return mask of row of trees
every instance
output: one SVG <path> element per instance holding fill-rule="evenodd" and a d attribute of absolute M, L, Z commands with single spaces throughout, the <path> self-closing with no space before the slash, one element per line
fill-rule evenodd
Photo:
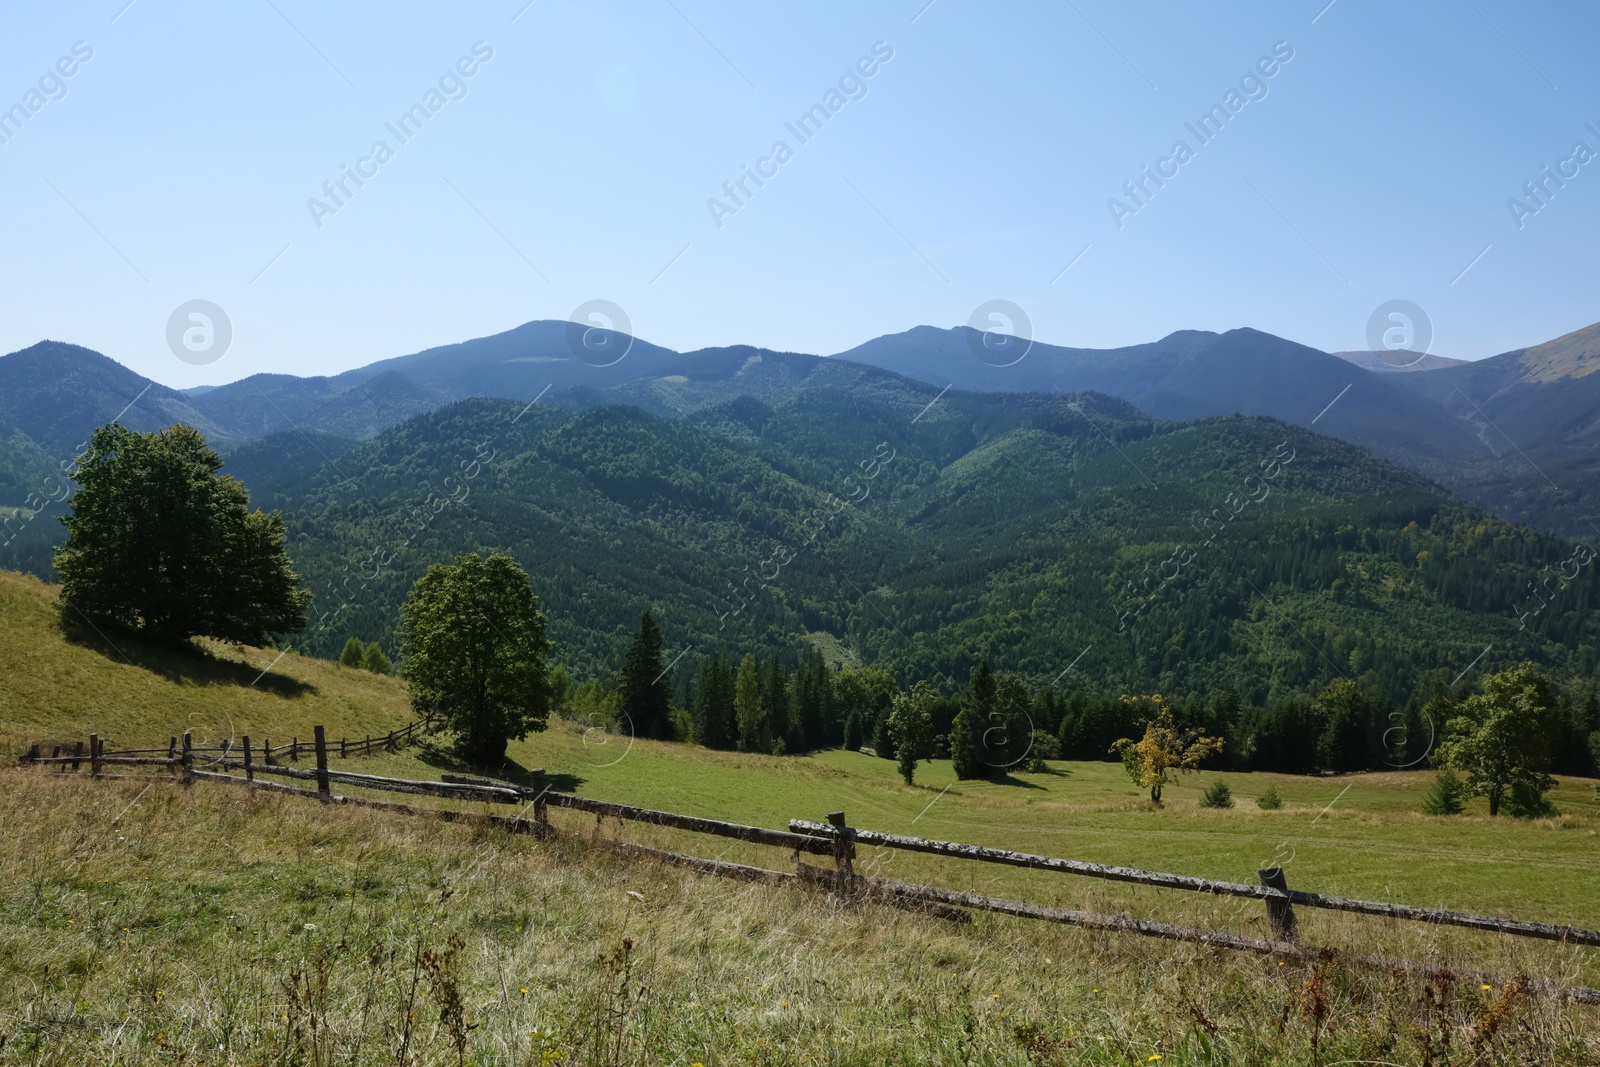
<path fill-rule="evenodd" d="M 343 667 L 366 670 L 373 673 L 386 675 L 391 674 L 393 670 L 391 662 L 378 642 L 363 643 L 358 637 L 350 636 L 340 654 L 339 662 Z"/>

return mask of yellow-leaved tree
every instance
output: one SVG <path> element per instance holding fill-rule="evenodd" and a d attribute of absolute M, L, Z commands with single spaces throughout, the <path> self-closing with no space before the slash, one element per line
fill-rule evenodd
<path fill-rule="evenodd" d="M 1138 713 L 1134 721 L 1146 726 L 1142 739 L 1123 738 L 1112 744 L 1110 751 L 1120 757 L 1130 777 L 1136 784 L 1149 789 L 1151 802 L 1160 805 L 1163 786 L 1175 780 L 1177 772 L 1185 773 L 1197 771 L 1203 759 L 1223 751 L 1223 740 L 1208 735 L 1200 728 L 1180 724 L 1169 702 L 1159 694 L 1137 697 L 1124 695 L 1121 699 Z"/>

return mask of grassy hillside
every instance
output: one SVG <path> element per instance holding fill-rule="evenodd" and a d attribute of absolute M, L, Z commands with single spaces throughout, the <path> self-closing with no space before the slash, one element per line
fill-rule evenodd
<path fill-rule="evenodd" d="M 1425 1048 L 1483 1046 L 1486 1063 L 1600 1063 L 1600 1013 L 1470 984 L 1426 991 L 1420 978 L 1335 967 L 1322 985 L 1330 1001 L 1315 1053 L 1304 1007 L 1313 971 L 1232 954 L 985 916 L 966 929 L 875 907 L 847 907 L 808 891 L 735 885 L 619 859 L 582 843 L 596 833 L 786 870 L 790 858 L 779 851 L 555 812 L 555 843 L 215 786 L 103 781 L 0 768 L 0 823 L 20 846 L 0 854 L 0 1063 L 457 1063 L 450 1027 L 459 1003 L 468 1063 L 930 1064 L 1204 1063 L 1421 1062 Z M 775 827 L 843 808 L 853 825 L 1250 882 L 1259 866 L 1282 863 L 1296 888 L 1593 925 L 1600 903 L 1593 783 L 1568 779 L 1554 795 L 1563 817 L 1535 822 L 1416 815 L 1426 773 L 1345 776 L 1205 775 L 1169 789 L 1166 808 L 1152 811 L 1116 764 L 1062 763 L 1000 782 L 954 782 L 948 762 L 924 764 L 908 788 L 887 761 L 859 752 L 775 759 L 628 738 L 560 719 L 510 749 L 510 778 L 535 765 L 580 794 Z M 408 717 L 400 683 L 287 654 L 254 686 L 277 652 L 212 648 L 210 657 L 65 639 L 55 624 L 53 590 L 31 579 L 0 574 L 0 730 L 6 745 L 97 730 L 120 745 L 149 744 L 187 727 L 209 741 L 231 730 L 283 737 L 321 722 L 335 735 L 385 732 Z M 1259 905 L 863 848 L 858 871 L 1111 913 L 1263 933 Z M 1600 986 L 1594 951 L 1301 910 L 1308 941 L 1463 968 Z M 442 767 L 417 750 L 355 762 L 349 768 L 435 778 Z M 1200 810 L 1198 788 L 1221 776 L 1239 798 L 1234 810 Z M 1286 799 L 1281 811 L 1260 811 L 1252 802 L 1270 784 Z M 626 982 L 616 954 L 629 938 Z"/>
<path fill-rule="evenodd" d="M 121 635 L 109 639 L 85 627 L 69 637 L 61 631 L 56 587 L 13 572 L 0 571 L 0 757 L 16 754 L 27 742 L 84 738 L 97 731 L 109 746 L 146 747 L 189 729 L 199 745 L 248 734 L 258 741 L 265 735 L 277 743 L 295 734 L 308 738 L 315 723 L 355 736 L 386 733 L 412 719 L 408 694 L 397 679 L 342 668 L 331 662 L 261 649 L 205 643 L 203 652 L 182 652 L 148 645 Z"/>
<path fill-rule="evenodd" d="M 1462 818 L 1440 819 L 1418 814 L 1431 771 L 1325 777 L 1207 772 L 1169 788 L 1165 809 L 1152 810 L 1116 763 L 1057 762 L 1047 774 L 1018 773 L 996 782 L 956 782 L 948 760 L 923 763 L 914 788 L 902 784 L 892 763 L 864 753 L 825 751 L 812 756 L 768 757 L 629 738 L 557 718 L 549 730 L 510 745 L 508 775 L 536 766 L 547 767 L 558 787 L 607 800 L 773 827 L 843 809 L 853 825 L 1206 877 L 1252 882 L 1260 866 L 1285 865 L 1292 885 L 1322 892 L 1589 925 L 1600 912 L 1600 815 L 1590 780 L 1564 777 L 1552 796 L 1562 817 L 1532 822 L 1487 817 L 1479 800 Z M 232 736 L 308 737 L 319 722 L 335 737 L 385 733 L 411 718 L 402 682 L 272 650 L 211 647 L 209 656 L 143 648 L 127 641 L 69 641 L 56 626 L 53 589 L 26 577 L 0 573 L 0 740 L 9 755 L 30 741 L 79 739 L 96 730 L 113 746 L 144 747 L 189 728 L 202 743 Z M 1070 901 L 1168 919 L 1200 902 L 997 867 L 958 864 L 905 853 L 867 859 L 900 876 L 1033 899 Z M 415 750 L 358 761 L 362 769 L 435 779 L 442 765 Z M 1202 810 L 1196 803 L 1203 785 L 1227 780 L 1239 800 L 1232 810 Z M 741 845 L 727 855 L 758 864 L 783 863 L 784 857 Z M 1251 931 L 1262 921 L 1254 908 L 1216 920 Z M 1254 802 L 1271 785 L 1286 801 L 1281 811 L 1261 811 Z M 1342 938 L 1346 928 L 1315 914 L 1305 922 Z M 697 851 L 706 841 L 661 839 Z"/>
<path fill-rule="evenodd" d="M 551 843 L 221 787 L 99 783 L 0 769 L 0 821 L 23 846 L 0 852 L 0 1064 L 370 1064 L 641 1065 L 826 1064 L 842 1067 L 897 1065 L 1238 1064 L 1283 1067 L 1344 1062 L 1578 1065 L 1600 1058 L 1600 1012 L 1518 994 L 1515 987 L 1424 980 L 1384 971 L 1302 966 L 1149 939 L 1110 936 L 983 915 L 967 928 L 873 906 L 844 906 L 817 892 L 720 882 L 578 846 L 581 823 Z"/>

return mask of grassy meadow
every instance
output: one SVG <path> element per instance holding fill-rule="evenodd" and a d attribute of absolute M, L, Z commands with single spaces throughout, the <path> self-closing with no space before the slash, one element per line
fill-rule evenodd
<path fill-rule="evenodd" d="M 197 783 L 101 781 L 9 766 L 24 744 L 102 734 L 112 746 L 143 747 L 190 728 L 202 744 L 246 733 L 279 741 L 323 723 L 333 737 L 384 733 L 410 718 L 399 681 L 271 650 L 209 646 L 207 655 L 182 655 L 97 636 L 62 637 L 51 586 L 0 571 L 0 822 L 11 846 L 0 855 L 0 1064 L 1071 1064 L 1600 1063 L 1600 1011 L 1521 993 L 1514 975 L 1600 987 L 1595 950 L 1299 909 L 1307 942 L 1505 976 L 1488 987 L 1331 963 L 1314 966 L 981 914 L 967 927 L 871 905 L 844 905 L 816 891 L 722 882 L 585 846 L 596 835 L 789 870 L 792 857 L 777 850 L 552 810 L 555 840 Z M 1418 813 L 1429 771 L 1322 778 L 1208 773 L 1184 779 L 1155 810 L 1115 763 L 1063 763 L 996 782 L 954 782 L 948 761 L 923 764 L 908 788 L 890 763 L 862 752 L 767 758 L 640 740 L 560 720 L 510 747 L 509 779 L 544 766 L 557 787 L 608 800 L 773 827 L 843 809 L 854 826 L 1237 881 L 1281 863 L 1293 888 L 1600 927 L 1600 822 L 1591 781 L 1562 780 L 1555 819 L 1429 818 Z M 1265 936 L 1260 904 L 864 848 L 856 870 L 892 878 Z M 351 770 L 436 778 L 447 758 L 417 748 L 343 763 Z M 1234 789 L 1234 809 L 1200 809 L 1200 788 L 1220 777 Z M 1286 802 L 1274 812 L 1253 803 L 1270 784 Z"/>

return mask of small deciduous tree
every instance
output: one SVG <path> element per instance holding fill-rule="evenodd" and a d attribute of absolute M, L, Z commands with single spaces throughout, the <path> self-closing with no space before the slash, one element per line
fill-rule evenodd
<path fill-rule="evenodd" d="M 1136 784 L 1149 789 L 1152 803 L 1160 805 L 1163 786 L 1175 780 L 1177 774 L 1197 771 L 1205 759 L 1222 751 L 1224 740 L 1208 736 L 1202 729 L 1179 724 L 1169 701 L 1157 694 L 1147 697 L 1123 696 L 1124 703 L 1145 713 L 1137 721 L 1143 722 L 1145 729 L 1142 739 L 1123 738 L 1112 744 L 1110 751 L 1120 757 L 1129 776 Z"/>
<path fill-rule="evenodd" d="M 1517 813 L 1541 813 L 1543 794 L 1556 784 L 1549 774 L 1552 700 L 1547 679 L 1530 663 L 1486 677 L 1481 691 L 1462 700 L 1445 726 L 1445 738 L 1437 751 L 1438 764 L 1464 773 L 1469 794 L 1487 798 L 1491 817 L 1499 814 L 1502 803 L 1513 796 Z"/>
<path fill-rule="evenodd" d="M 350 668 L 359 668 L 363 666 L 366 650 L 364 643 L 358 637 L 350 636 L 344 646 L 339 657 L 339 665 Z"/>
<path fill-rule="evenodd" d="M 363 653 L 362 664 L 363 669 L 376 674 L 387 675 L 392 673 L 392 665 L 379 643 L 374 640 L 366 646 Z"/>
<path fill-rule="evenodd" d="M 1049 769 L 1047 761 L 1061 759 L 1061 748 L 1059 740 L 1056 735 L 1041 729 L 1037 729 L 1032 732 L 1032 739 L 1027 768 L 1030 773 L 1047 773 Z"/>
<path fill-rule="evenodd" d="M 484 558 L 474 553 L 458 557 L 454 564 L 433 564 L 414 585 L 402 609 L 401 643 L 404 673 L 418 711 L 438 717 L 442 726 L 454 734 L 460 755 L 481 766 L 494 767 L 503 762 L 508 741 L 545 728 L 549 703 L 546 621 L 526 573 L 509 555 L 497 554 Z"/>
<path fill-rule="evenodd" d="M 549 702 L 550 710 L 559 715 L 570 710 L 574 687 L 568 671 L 564 664 L 556 663 L 550 672 L 549 679 L 550 698 Z"/>
<path fill-rule="evenodd" d="M 892 706 L 889 720 L 896 747 L 898 768 L 907 785 L 914 784 L 915 764 L 929 756 L 932 743 L 932 705 L 938 698 L 938 693 L 930 683 L 920 680 L 909 693 L 896 695 Z"/>

